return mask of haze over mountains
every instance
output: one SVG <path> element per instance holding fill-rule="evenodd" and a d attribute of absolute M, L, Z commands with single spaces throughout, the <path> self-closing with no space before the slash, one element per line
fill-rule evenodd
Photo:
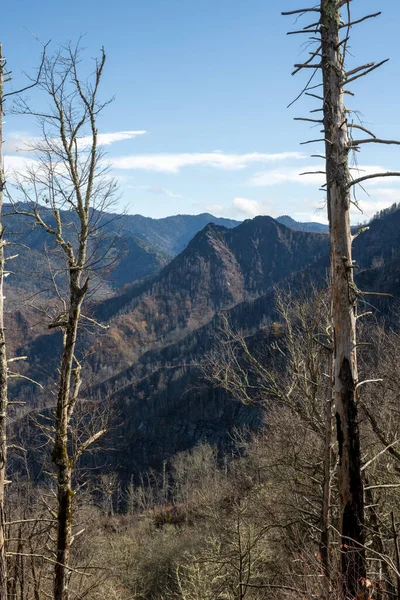
<path fill-rule="evenodd" d="M 112 403 L 119 438 L 118 451 L 107 460 L 127 478 L 151 466 L 158 468 L 167 457 L 202 440 L 222 445 L 229 443 L 230 431 L 239 424 L 257 425 L 258 409 L 249 410 L 233 402 L 219 390 L 210 389 L 201 379 L 196 365 L 212 347 L 220 324 L 220 315 L 225 314 L 234 329 L 243 330 L 248 336 L 268 340 L 273 322 L 276 318 L 274 303 L 276 286 L 289 286 L 297 292 L 311 284 L 324 285 L 329 259 L 329 240 L 327 234 L 298 230 L 316 224 L 295 224 L 291 229 L 280 222 L 289 218 L 257 217 L 239 224 L 233 221 L 214 219 L 211 215 L 183 216 L 157 220 L 134 217 L 111 220 L 105 237 L 118 234 L 117 261 L 102 292 L 91 302 L 91 315 L 108 329 L 83 331 L 80 350 L 88 362 L 84 394 L 98 401 Z M 376 290 L 398 294 L 400 289 L 400 210 L 395 206 L 370 223 L 370 228 L 354 241 L 354 255 L 358 265 L 357 283 L 365 290 Z M 35 326 L 38 320 L 32 309 L 21 302 L 8 318 L 13 329 L 12 344 L 17 354 L 28 357 L 20 368 L 38 382 L 49 384 L 56 373 L 57 351 L 60 346 L 60 335 L 42 325 Z M 33 407 L 51 406 L 50 399 L 29 382 L 17 382 L 12 389 L 15 396 Z M 33 230 L 35 252 L 23 254 L 25 269 L 45 269 L 44 242 Z M 26 293 L 22 279 L 10 277 L 9 290 L 15 297 L 17 284 Z"/>

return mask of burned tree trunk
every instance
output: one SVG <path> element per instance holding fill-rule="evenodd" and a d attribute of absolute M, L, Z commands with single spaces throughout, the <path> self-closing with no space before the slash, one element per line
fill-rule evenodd
<path fill-rule="evenodd" d="M 355 178 L 351 176 L 349 165 L 349 153 L 363 144 L 400 144 L 398 141 L 380 139 L 363 126 L 349 121 L 344 101 L 345 86 L 371 72 L 386 63 L 388 59 L 375 63 L 368 63 L 346 71 L 347 46 L 352 26 L 378 16 L 381 12 L 376 12 L 352 21 L 350 8 L 352 0 L 321 0 L 318 6 L 287 11 L 283 15 L 318 15 L 314 22 L 299 30 L 289 32 L 289 34 L 308 34 L 312 43 L 316 42 L 318 47 L 304 63 L 295 65 L 294 75 L 304 69 L 312 69 L 312 74 L 304 88 L 292 104 L 304 94 L 322 101 L 322 107 L 311 112 L 323 115 L 317 118 L 296 118 L 299 120 L 322 125 L 322 139 L 313 139 L 303 143 L 325 143 L 325 155 L 312 155 L 325 161 L 325 171 L 311 171 L 326 174 L 326 189 L 331 248 L 330 262 L 332 298 L 333 360 L 333 397 L 336 415 L 338 450 L 338 485 L 340 512 L 342 597 L 346 599 L 358 598 L 365 592 L 366 578 L 366 564 L 364 542 L 364 506 L 360 443 L 357 410 L 357 390 L 359 386 L 357 369 L 356 342 L 357 301 L 359 296 L 368 294 L 357 289 L 353 278 L 352 241 L 350 222 L 351 189 L 362 182 L 380 177 L 399 177 L 399 172 L 388 172 L 369 174 Z M 360 130 L 372 137 L 354 140 L 352 135 L 355 129 Z M 315 85 L 311 83 L 317 72 L 322 72 L 322 83 Z"/>
<path fill-rule="evenodd" d="M 358 293 L 353 277 L 352 242 L 350 224 L 350 185 L 351 179 L 348 161 L 350 148 L 344 99 L 344 86 L 345 80 L 344 57 L 341 50 L 340 29 L 341 25 L 340 4 L 337 0 L 321 0 L 321 40 L 323 88 L 323 126 L 325 139 L 327 198 L 331 248 L 330 253 L 332 300 L 332 322 L 334 334 L 334 358 L 333 389 L 336 417 L 339 459 L 338 472 L 342 545 L 342 581 L 344 597 L 354 598 L 360 592 L 366 577 L 366 568 L 364 552 L 364 507 L 361 468 L 360 440 L 357 414 L 356 389 L 358 377 L 356 351 L 356 317 Z"/>
<path fill-rule="evenodd" d="M 346 75 L 340 33 L 343 23 L 341 19 L 341 6 L 346 3 L 335 0 L 321 0 L 319 28 L 321 41 L 320 49 L 323 93 L 323 129 L 325 149 L 327 203 L 330 234 L 330 264 L 332 299 L 332 324 L 334 335 L 333 394 L 336 417 L 338 448 L 338 479 L 340 508 L 341 558 L 342 589 L 344 598 L 354 598 L 363 591 L 366 578 L 366 567 L 364 545 L 364 507 L 360 441 L 358 423 L 356 393 L 358 378 L 356 348 L 356 328 L 358 291 L 353 278 L 352 240 L 350 224 L 351 190 L 352 180 L 347 157 L 352 147 L 348 134 L 347 113 L 344 101 Z"/>

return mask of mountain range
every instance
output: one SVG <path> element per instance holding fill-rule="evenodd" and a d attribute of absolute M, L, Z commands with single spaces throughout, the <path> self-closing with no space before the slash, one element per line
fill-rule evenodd
<path fill-rule="evenodd" d="M 124 241 L 126 253 L 114 271 L 119 273 L 119 288 L 114 284 L 92 304 L 91 315 L 108 328 L 100 332 L 82 332 L 80 352 L 87 357 L 85 396 L 112 406 L 117 450 L 107 457 L 108 468 L 119 469 L 125 477 L 136 475 L 150 466 L 156 468 L 169 456 L 204 439 L 220 446 L 228 445 L 233 427 L 241 425 L 257 426 L 259 414 L 255 407 L 250 409 L 232 401 L 226 394 L 205 384 L 197 367 L 205 355 L 213 346 L 223 313 L 234 328 L 241 330 L 261 344 L 268 343 L 272 324 L 278 317 L 275 312 L 276 286 L 288 286 L 297 291 L 313 283 L 324 286 L 329 260 L 329 237 L 325 234 L 291 228 L 270 217 L 257 217 L 238 224 L 213 222 L 210 215 L 200 215 L 199 223 L 209 221 L 172 260 L 168 260 L 165 248 L 178 249 L 196 220 L 190 216 L 184 235 L 185 216 L 175 217 L 182 227 L 167 231 L 174 219 L 170 217 L 165 230 L 156 222 L 156 232 L 152 234 L 148 220 L 145 229 L 146 241 L 140 238 L 138 227 Z M 354 243 L 354 255 L 358 265 L 357 283 L 363 290 L 389 292 L 397 296 L 400 290 L 400 212 L 397 208 L 370 222 L 369 230 L 358 236 Z M 22 369 L 40 383 L 49 385 L 56 376 L 59 335 L 44 328 L 32 329 L 33 317 L 31 308 L 22 307 L 9 316 L 13 331 L 13 344 L 16 354 L 27 356 Z M 29 381 L 13 383 L 14 396 L 34 407 L 48 407 L 48 395 L 40 393 Z M 154 253 L 161 258 L 156 274 L 152 263 L 148 270 L 140 264 L 141 256 L 133 251 L 136 243 L 149 245 L 154 238 L 162 239 Z M 389 301 L 378 299 L 380 310 L 385 311 Z M 132 274 L 143 273 L 140 282 Z"/>

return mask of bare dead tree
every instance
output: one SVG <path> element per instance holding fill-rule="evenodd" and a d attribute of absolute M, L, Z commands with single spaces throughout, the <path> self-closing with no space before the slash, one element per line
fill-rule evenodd
<path fill-rule="evenodd" d="M 350 209 L 352 202 L 351 191 L 353 187 L 372 178 L 400 176 L 399 172 L 376 173 L 353 178 L 349 165 L 349 153 L 367 143 L 390 144 L 400 144 L 396 141 L 379 139 L 362 125 L 352 122 L 344 102 L 345 94 L 355 95 L 346 87 L 356 80 L 372 72 L 387 61 L 368 63 L 346 71 L 347 51 L 351 27 L 368 19 L 379 16 L 380 11 L 352 21 L 350 8 L 352 0 L 321 0 L 316 6 L 283 13 L 300 16 L 311 13 L 316 15 L 315 21 L 301 29 L 288 33 L 309 35 L 316 48 L 304 63 L 296 64 L 294 74 L 305 69 L 312 69 L 312 75 L 296 99 L 304 94 L 322 100 L 322 108 L 312 112 L 321 111 L 321 118 L 300 118 L 296 119 L 322 125 L 322 138 L 310 140 L 302 143 L 324 142 L 326 155 L 317 155 L 325 160 L 325 170 L 314 172 L 326 174 L 326 188 L 331 247 L 332 322 L 334 334 L 334 356 L 333 391 L 336 414 L 339 464 L 338 478 L 341 522 L 340 529 L 342 540 L 342 592 L 344 598 L 354 598 L 365 592 L 366 566 L 364 539 L 364 505 L 357 401 L 358 389 L 362 382 L 358 382 L 356 326 L 358 297 L 367 293 L 359 291 L 354 282 L 353 272 L 356 266 L 352 258 L 352 238 L 350 226 Z M 371 137 L 353 140 L 354 129 L 362 131 Z M 322 82 L 312 86 L 312 80 L 317 73 L 322 74 Z"/>
<path fill-rule="evenodd" d="M 8 93 L 4 93 L 4 83 L 10 81 L 10 74 L 7 70 L 6 61 L 2 53 L 2 46 L 0 42 L 0 598 L 7 600 L 7 571 L 4 500 L 6 477 L 7 455 L 7 418 L 8 396 L 8 383 L 9 373 L 8 362 L 13 359 L 7 359 L 6 339 L 4 321 L 4 280 L 7 275 L 5 268 L 6 261 L 13 257 L 6 259 L 5 254 L 6 242 L 4 238 L 5 230 L 3 223 L 3 198 L 6 187 L 6 180 L 2 150 L 3 146 L 3 128 L 4 106 L 6 97 L 19 95 L 23 90 L 16 90 Z M 42 59 L 37 78 L 32 80 L 24 89 L 25 90 L 36 86 L 41 73 L 45 55 L 46 46 L 45 44 Z"/>
<path fill-rule="evenodd" d="M 291 292 L 277 292 L 276 308 L 281 320 L 276 324 L 278 337 L 271 345 L 269 353 L 262 350 L 259 345 L 251 347 L 243 334 L 233 331 L 224 317 L 220 337 L 217 341 L 216 349 L 212 351 L 201 366 L 204 375 L 212 384 L 225 390 L 236 399 L 248 405 L 260 403 L 267 408 L 267 423 L 271 420 L 269 413 L 272 404 L 276 407 L 283 406 L 294 416 L 318 439 L 324 455 L 322 463 L 320 505 L 317 510 L 318 545 L 323 575 L 323 594 L 328 598 L 331 587 L 330 544 L 331 518 L 331 489 L 333 472 L 332 457 L 332 372 L 332 342 L 331 338 L 329 298 L 325 290 L 319 292 L 315 291 L 306 298 L 295 298 Z"/>
<path fill-rule="evenodd" d="M 73 519 L 74 488 L 73 475 L 76 463 L 82 454 L 106 432 L 104 427 L 86 436 L 77 447 L 71 432 L 71 421 L 81 392 L 83 363 L 77 347 L 78 335 L 82 323 L 97 324 L 81 311 L 89 292 L 91 273 L 99 260 L 92 255 L 90 243 L 97 235 L 105 212 L 113 200 L 116 187 L 115 181 L 109 175 L 98 140 L 97 118 L 108 102 L 99 102 L 99 89 L 106 59 L 104 49 L 96 60 L 93 74 L 86 80 L 81 78 L 79 72 L 80 64 L 79 47 L 67 46 L 54 56 L 45 60 L 38 87 L 47 97 L 50 106 L 46 109 L 34 109 L 26 99 L 19 99 L 17 106 L 18 113 L 37 117 L 42 135 L 28 147 L 34 159 L 24 172 L 15 175 L 18 202 L 11 198 L 15 212 L 32 218 L 34 225 L 43 228 L 54 240 L 56 249 L 64 262 L 65 268 L 54 273 L 53 281 L 59 308 L 53 313 L 49 328 L 62 330 L 62 343 L 54 427 L 47 427 L 47 433 L 52 441 L 52 459 L 56 469 L 57 491 L 57 545 L 54 566 L 54 600 L 65 600 L 69 599 L 70 559 Z M 62 209 L 71 212 L 71 221 L 66 223 L 61 214 Z"/>

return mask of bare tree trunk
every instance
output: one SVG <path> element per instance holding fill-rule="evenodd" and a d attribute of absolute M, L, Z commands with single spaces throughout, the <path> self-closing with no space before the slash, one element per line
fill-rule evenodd
<path fill-rule="evenodd" d="M 350 173 L 348 163 L 349 144 L 346 114 L 344 103 L 344 88 L 345 74 L 340 41 L 340 3 L 336 0 L 321 0 L 321 35 L 324 100 L 323 109 L 326 159 L 327 195 L 331 245 L 330 258 L 331 262 L 332 310 L 334 337 L 334 371 L 333 376 L 339 459 L 338 472 L 340 507 L 340 529 L 342 540 L 342 562 L 341 569 L 344 598 L 354 598 L 362 591 L 366 576 L 366 565 L 364 548 L 364 507 L 361 471 L 360 441 L 357 415 L 356 388 L 358 378 L 356 352 L 356 319 L 357 291 L 354 283 L 349 210 L 350 206 Z"/>
<path fill-rule="evenodd" d="M 3 141 L 2 134 L 3 112 L 3 99 L 4 61 L 2 55 L 2 46 L 0 43 L 0 599 L 7 600 L 7 567 L 5 545 L 5 529 L 4 496 L 7 455 L 6 420 L 6 414 L 8 401 L 7 392 L 7 364 L 4 319 L 4 247 L 2 217 L 3 193 L 5 185 L 5 177 L 3 164 L 2 147 Z"/>
<path fill-rule="evenodd" d="M 373 494 L 371 489 L 367 489 L 369 486 L 367 477 L 365 477 L 365 499 L 366 503 L 369 507 L 369 527 L 371 531 L 371 548 L 376 551 L 377 555 L 384 556 L 386 551 L 382 538 L 380 527 L 380 521 L 377 512 L 377 504 L 374 499 Z M 377 586 L 376 595 L 376 600 L 390 600 L 396 596 L 396 589 L 392 582 L 392 575 L 386 561 L 381 559 L 380 574 L 380 578 L 377 583 L 381 584 Z"/>
<path fill-rule="evenodd" d="M 395 550 L 395 558 L 397 570 L 399 573 L 400 567 L 400 552 L 398 538 L 398 534 L 396 528 L 395 520 L 393 511 L 391 511 L 391 519 L 392 525 L 393 539 Z M 397 577 L 397 600 L 400 600 L 400 578 L 398 574 Z"/>
<path fill-rule="evenodd" d="M 68 450 L 68 428 L 74 404 L 71 400 L 71 379 L 74 383 L 73 399 L 76 397 L 77 388 L 80 384 L 80 367 L 73 368 L 78 326 L 80 317 L 82 303 L 87 290 L 87 281 L 81 287 L 81 271 L 71 267 L 70 272 L 70 308 L 66 330 L 64 334 L 64 349 L 62 359 L 60 380 L 56 413 L 56 433 L 52 457 L 57 469 L 58 506 L 57 561 L 55 568 L 54 595 L 55 600 L 68 600 L 69 564 L 72 530 L 74 492 L 72 486 L 72 477 L 73 463 Z"/>
<path fill-rule="evenodd" d="M 322 528 L 320 546 L 320 553 L 324 576 L 323 589 L 324 599 L 330 598 L 331 588 L 330 549 L 330 525 L 331 491 L 331 475 L 332 453 L 332 390 L 330 385 L 329 385 L 325 408 L 325 431 L 324 454 L 323 494 L 322 501 Z M 332 362 L 330 359 L 329 368 L 330 384 L 332 379 Z"/>

